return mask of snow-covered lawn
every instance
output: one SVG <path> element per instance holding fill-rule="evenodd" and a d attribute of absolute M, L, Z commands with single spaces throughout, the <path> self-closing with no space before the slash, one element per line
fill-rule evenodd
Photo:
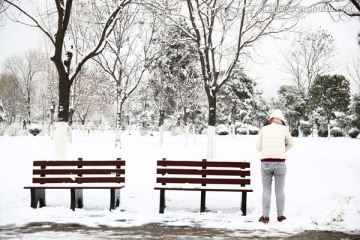
<path fill-rule="evenodd" d="M 159 192 L 154 190 L 156 175 L 156 160 L 163 158 L 188 160 L 206 158 L 206 135 L 197 135 L 189 139 L 186 147 L 184 135 L 173 136 L 169 134 L 165 135 L 163 147 L 159 147 L 159 139 L 155 136 L 141 136 L 135 133 L 129 134 L 125 132 L 122 137 L 122 150 L 114 149 L 114 137 L 113 133 L 95 132 L 88 136 L 84 136 L 78 132 L 74 132 L 73 142 L 68 145 L 68 159 L 76 159 L 81 156 L 85 160 L 101 159 L 106 160 L 119 158 L 126 159 L 126 187 L 121 192 L 120 210 L 109 212 L 109 190 L 84 190 L 84 208 L 70 211 L 70 190 L 47 190 L 47 207 L 39 209 L 30 209 L 30 191 L 22 188 L 31 183 L 33 160 L 51 159 L 53 145 L 49 137 L 31 135 L 19 137 L 0 136 L 0 229 L 24 225 L 35 222 L 75 223 L 94 227 L 98 226 L 127 227 L 158 223 L 162 225 L 233 229 L 243 229 L 250 230 L 249 234 L 259 235 L 259 231 L 265 236 L 276 236 L 300 232 L 307 230 L 323 230 L 338 231 L 360 234 L 360 139 L 342 138 L 295 138 L 295 146 L 288 154 L 286 188 L 286 207 L 285 214 L 288 219 L 282 223 L 276 222 L 276 207 L 273 195 L 270 224 L 266 225 L 258 222 L 261 212 L 261 198 L 262 188 L 261 183 L 259 155 L 255 148 L 256 136 L 220 136 L 216 136 L 216 160 L 237 161 L 251 161 L 253 193 L 248 193 L 248 216 L 242 216 L 240 209 L 240 193 L 207 192 L 207 207 L 209 212 L 199 214 L 200 200 L 200 192 L 172 191 L 166 192 L 167 207 L 164 214 L 158 214 L 159 200 Z"/>

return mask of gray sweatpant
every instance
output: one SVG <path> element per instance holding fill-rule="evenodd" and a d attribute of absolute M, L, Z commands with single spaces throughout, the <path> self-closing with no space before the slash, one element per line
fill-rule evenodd
<path fill-rule="evenodd" d="M 262 162 L 261 165 L 262 180 L 263 190 L 262 199 L 263 213 L 263 217 L 269 217 L 270 208 L 271 200 L 272 180 L 274 175 L 275 181 L 275 190 L 276 200 L 277 212 L 278 216 L 283 216 L 284 214 L 285 199 L 284 188 L 285 184 L 286 166 L 285 162 Z"/>

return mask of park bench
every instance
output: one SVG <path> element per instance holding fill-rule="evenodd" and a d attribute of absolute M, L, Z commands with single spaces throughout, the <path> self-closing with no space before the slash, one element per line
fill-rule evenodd
<path fill-rule="evenodd" d="M 153 189 L 160 190 L 160 202 L 159 213 L 164 213 L 165 205 L 165 190 L 190 191 L 201 191 L 200 212 L 206 212 L 206 191 L 217 192 L 242 192 L 241 203 L 241 212 L 246 216 L 247 192 L 253 192 L 253 190 L 248 188 L 250 184 L 250 171 L 250 162 L 233 162 L 207 161 L 205 158 L 201 161 L 182 161 L 168 160 L 164 158 L 163 160 L 157 160 L 157 186 Z"/>
<path fill-rule="evenodd" d="M 110 211 L 120 206 L 120 189 L 124 188 L 125 176 L 124 178 L 125 169 L 120 167 L 125 166 L 125 161 L 119 158 L 116 160 L 101 160 L 83 161 L 81 157 L 77 160 L 62 160 L 40 161 L 33 161 L 33 176 L 32 181 L 33 185 L 24 187 L 24 189 L 30 189 L 31 197 L 31 208 L 37 208 L 38 203 L 40 208 L 46 206 L 45 189 L 70 189 L 70 198 L 71 202 L 70 207 L 73 210 L 83 207 L 83 189 L 110 189 Z"/>

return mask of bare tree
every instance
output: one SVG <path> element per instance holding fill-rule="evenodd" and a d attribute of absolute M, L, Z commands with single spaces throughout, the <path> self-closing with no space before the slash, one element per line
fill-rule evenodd
<path fill-rule="evenodd" d="M 18 82 L 23 98 L 24 104 L 27 110 L 25 118 L 28 123 L 32 122 L 31 121 L 31 104 L 32 96 L 34 96 L 34 91 L 33 89 L 36 78 L 39 73 L 44 70 L 43 65 L 43 58 L 40 52 L 35 50 L 29 50 L 22 55 L 14 55 L 6 59 L 4 66 L 6 69 L 6 71 L 13 75 Z"/>
<path fill-rule="evenodd" d="M 78 76 L 75 83 L 76 87 L 73 93 L 76 97 L 72 98 L 74 102 L 72 103 L 74 115 L 76 113 L 81 122 L 82 125 L 85 125 L 88 116 L 95 111 L 102 109 L 109 105 L 114 101 L 114 97 L 110 95 L 107 87 L 108 83 L 107 77 L 105 73 L 99 69 L 99 66 L 94 63 L 92 65 L 86 66 Z"/>
<path fill-rule="evenodd" d="M 16 118 L 17 117 L 26 111 L 26 108 L 24 108 L 24 103 L 19 84 L 17 80 L 16 81 L 16 77 L 11 74 L 7 74 L 3 73 L 1 74 L 0 75 L 0 98 L 3 102 L 3 106 L 4 108 L 8 114 L 7 121 L 8 119 L 8 124 L 15 122 Z"/>
<path fill-rule="evenodd" d="M 40 29 L 52 44 L 54 48 L 54 54 L 51 58 L 55 65 L 59 76 L 59 93 L 58 116 L 58 128 L 55 141 L 56 146 L 55 146 L 54 158 L 66 158 L 66 145 L 67 125 L 69 118 L 70 89 L 77 75 L 88 60 L 98 55 L 103 50 L 107 38 L 113 29 L 119 15 L 124 7 L 129 4 L 132 0 L 122 0 L 113 5 L 111 11 L 106 14 L 98 24 L 102 26 L 101 34 L 93 48 L 84 53 L 79 61 L 74 63 L 72 58 L 75 51 L 81 51 L 73 44 L 67 44 L 69 25 L 71 21 L 73 0 L 54 0 L 53 4 L 46 8 L 48 13 L 50 8 L 53 10 L 56 15 L 56 30 L 52 31 L 46 28 L 45 20 L 32 15 L 19 6 L 15 1 L 8 0 L 4 0 L 6 4 L 2 4 L 2 8 L 8 8 L 9 5 L 14 8 L 26 17 L 31 22 L 32 26 Z M 96 6 L 98 4 L 106 4 L 106 3 L 94 1 L 81 1 L 84 5 L 88 4 Z M 45 19 L 49 19 L 49 15 L 45 15 Z"/>
<path fill-rule="evenodd" d="M 315 79 L 318 75 L 322 75 L 328 72 L 333 66 L 332 58 L 335 50 L 333 37 L 325 30 L 321 29 L 315 32 L 308 32 L 300 34 L 298 38 L 296 38 L 291 46 L 291 48 L 284 56 L 285 61 L 284 66 L 285 71 L 291 76 L 291 80 L 296 87 L 299 93 L 301 93 L 301 97 L 305 104 L 302 118 L 306 120 L 310 110 L 309 99 L 308 95 L 309 91 L 312 86 Z"/>
<path fill-rule="evenodd" d="M 155 29 L 155 21 L 151 17 L 149 13 L 145 11 L 140 5 L 130 5 L 123 9 L 123 14 L 115 25 L 114 31 L 108 37 L 107 45 L 102 53 L 98 57 L 94 59 L 109 76 L 112 88 L 109 93 L 115 93 L 116 99 L 116 131 L 115 148 L 121 148 L 121 129 L 123 126 L 123 107 L 128 98 L 135 90 L 146 74 L 149 65 L 159 56 L 158 52 L 154 52 L 151 46 L 153 40 Z"/>
<path fill-rule="evenodd" d="M 355 91 L 360 92 L 360 60 L 359 58 L 355 58 L 349 66 L 348 68 L 348 72 L 351 80 L 356 87 L 357 90 Z"/>
<path fill-rule="evenodd" d="M 286 7 L 292 6 L 298 3 L 298 1 L 276 1 L 276 2 L 260 0 L 258 1 L 238 1 L 224 0 L 216 1 L 194 0 L 196 1 L 187 0 L 186 3 L 187 12 L 186 16 L 191 27 L 190 32 L 183 28 L 174 19 L 173 23 L 180 27 L 196 45 L 201 69 L 201 74 L 208 102 L 208 158 L 213 158 L 215 149 L 214 139 L 215 135 L 217 93 L 222 86 L 229 80 L 235 65 L 242 61 L 259 40 L 266 36 L 272 36 L 278 33 L 286 31 L 294 27 L 297 21 L 290 21 L 293 17 L 294 12 L 286 11 Z M 267 5 L 271 5 L 271 10 L 267 11 Z"/>

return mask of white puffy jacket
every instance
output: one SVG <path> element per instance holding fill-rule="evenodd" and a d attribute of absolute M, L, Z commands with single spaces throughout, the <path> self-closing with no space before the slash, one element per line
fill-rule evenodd
<path fill-rule="evenodd" d="M 286 153 L 293 145 L 293 140 L 291 135 L 287 127 L 283 125 L 274 122 L 266 126 L 262 127 L 258 135 L 257 144 L 257 150 L 261 151 L 260 159 L 264 159 L 267 158 L 286 159 Z"/>

